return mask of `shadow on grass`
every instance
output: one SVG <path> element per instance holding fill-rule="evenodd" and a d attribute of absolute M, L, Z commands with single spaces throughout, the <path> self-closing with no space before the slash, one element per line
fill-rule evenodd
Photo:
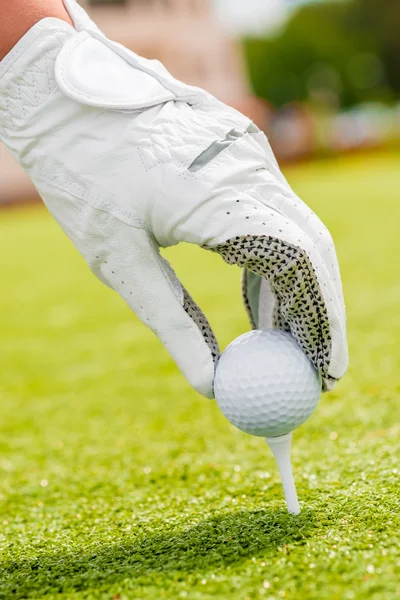
<path fill-rule="evenodd" d="M 131 537 L 112 545 L 105 544 L 90 552 L 80 551 L 42 555 L 37 560 L 24 560 L 0 564 L 0 599 L 42 597 L 48 593 L 64 593 L 94 589 L 102 585 L 115 585 L 127 579 L 138 580 L 145 577 L 147 582 L 150 575 L 178 572 L 184 574 L 203 574 L 211 568 L 216 569 L 240 562 L 269 550 L 274 554 L 278 548 L 286 544 L 302 545 L 317 530 L 311 511 L 305 511 L 299 516 L 291 516 L 285 511 L 274 511 L 261 510 L 252 512 L 243 511 L 215 516 L 195 526 L 176 533 Z"/>

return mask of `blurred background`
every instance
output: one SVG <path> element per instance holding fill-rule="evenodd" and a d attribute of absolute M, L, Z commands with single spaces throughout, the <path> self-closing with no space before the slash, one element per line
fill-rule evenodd
<path fill-rule="evenodd" d="M 263 441 L 230 428 L 214 402 L 207 402 L 191 389 L 160 342 L 115 294 L 90 274 L 87 265 L 36 196 L 30 183 L 0 145 L 0 207 L 27 204 L 0 211 L 0 598 L 119 599 L 220 599 L 399 600 L 400 457 L 400 285 L 399 274 L 400 236 L 400 0 L 356 0 L 300 2 L 285 0 L 85 0 L 85 6 L 107 34 L 147 57 L 161 59 L 176 77 L 204 88 L 253 117 L 268 136 L 291 186 L 329 227 L 337 248 L 347 306 L 350 370 L 334 390 L 322 399 L 318 411 L 294 436 L 293 461 L 299 495 L 305 511 L 301 521 L 286 520 L 278 471 Z M 206 314 L 222 348 L 250 328 L 241 301 L 239 268 L 229 268 L 217 255 L 188 243 L 162 250 L 187 289 Z"/>
<path fill-rule="evenodd" d="M 222 100 L 249 115 L 267 134 L 280 162 L 291 162 L 346 152 L 357 152 L 398 145 L 400 138 L 400 3 L 396 0 L 102 0 L 80 0 L 106 34 L 146 57 L 160 59 L 174 76 L 188 83 L 203 87 Z M 0 145 L 0 204 L 6 204 L 37 199 L 32 185 Z"/>

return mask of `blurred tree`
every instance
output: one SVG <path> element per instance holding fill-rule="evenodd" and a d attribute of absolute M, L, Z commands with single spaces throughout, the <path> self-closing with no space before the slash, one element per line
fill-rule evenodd
<path fill-rule="evenodd" d="M 400 4 L 399 0 L 354 0 L 351 9 L 351 22 L 358 31 L 375 38 L 380 54 L 385 66 L 389 84 L 399 97 L 400 93 Z"/>
<path fill-rule="evenodd" d="M 310 100 L 316 103 L 348 106 L 364 101 L 389 100 L 394 97 L 393 90 L 397 91 L 400 86 L 400 24 L 400 0 L 352 0 L 351 2 L 335 1 L 302 7 L 292 17 L 283 30 L 271 38 L 245 40 L 245 48 L 255 93 L 279 106 L 289 102 Z"/>

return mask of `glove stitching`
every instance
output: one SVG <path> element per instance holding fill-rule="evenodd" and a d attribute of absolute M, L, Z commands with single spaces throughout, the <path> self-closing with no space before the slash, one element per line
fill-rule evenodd
<path fill-rule="evenodd" d="M 175 159 L 175 161 L 171 155 L 169 155 L 168 159 L 163 160 L 157 159 L 155 163 L 149 166 L 145 164 L 146 160 L 143 154 L 143 148 L 153 150 L 154 146 L 147 144 L 142 145 L 134 147 L 138 152 L 142 165 L 144 169 L 147 173 L 153 169 L 160 165 L 173 164 L 179 167 L 179 165 L 182 169 L 186 169 L 186 162 L 180 161 Z"/>
<path fill-rule="evenodd" d="M 6 112 L 4 121 L 9 124 L 10 127 L 15 127 L 14 118 L 12 115 L 11 107 L 10 103 L 11 97 L 7 94 L 6 96 L 5 94 L 6 106 Z"/>
<path fill-rule="evenodd" d="M 80 186 L 78 182 L 72 182 L 65 176 L 63 178 L 56 174 L 46 174 L 41 172 L 38 181 L 42 181 L 64 192 L 68 192 L 72 195 L 83 201 L 94 209 L 106 212 L 126 223 L 126 220 L 135 221 L 126 224 L 142 229 L 143 229 L 145 224 L 139 217 L 129 212 L 120 210 L 115 204 L 111 204 L 103 201 L 100 194 L 93 194 L 86 192 L 84 187 Z M 40 190 L 40 182 L 38 186 Z"/>

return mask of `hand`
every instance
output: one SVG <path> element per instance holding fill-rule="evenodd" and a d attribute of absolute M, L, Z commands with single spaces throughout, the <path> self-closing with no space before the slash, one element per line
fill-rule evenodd
<path fill-rule="evenodd" d="M 218 345 L 205 316 L 176 277 L 168 263 L 160 256 L 159 249 L 184 241 L 196 244 L 220 254 L 226 262 L 244 267 L 243 296 L 253 326 L 281 328 L 290 331 L 319 370 L 328 389 L 344 374 L 347 364 L 345 313 L 339 269 L 331 236 L 321 222 L 292 191 L 279 170 L 266 138 L 249 119 L 200 90 L 176 81 L 157 61 L 148 61 L 104 37 L 74 0 L 65 0 L 76 29 L 57 19 L 45 19 L 32 28 L 0 65 L 0 136 L 29 174 L 47 206 L 99 279 L 119 293 L 134 311 L 159 337 L 193 387 L 205 396 L 212 397 L 215 362 L 219 354 Z"/>

